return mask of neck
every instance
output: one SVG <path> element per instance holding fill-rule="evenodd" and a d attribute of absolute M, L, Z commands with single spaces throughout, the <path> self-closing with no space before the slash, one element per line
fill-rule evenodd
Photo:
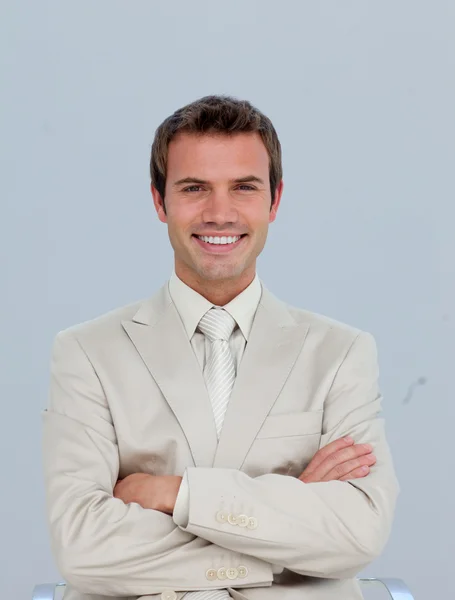
<path fill-rule="evenodd" d="M 256 274 L 255 270 L 243 273 L 240 277 L 233 279 L 225 279 L 209 280 L 203 279 L 192 273 L 187 272 L 176 265 L 175 268 L 176 275 L 187 285 L 209 301 L 211 303 L 218 306 L 225 306 L 247 288 L 251 284 L 254 279 Z"/>

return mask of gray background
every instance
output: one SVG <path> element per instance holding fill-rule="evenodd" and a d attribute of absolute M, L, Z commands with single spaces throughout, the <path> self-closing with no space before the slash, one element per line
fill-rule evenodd
<path fill-rule="evenodd" d="M 402 488 L 394 531 L 384 555 L 366 573 L 404 577 L 418 598 L 435 600 L 448 592 L 455 553 L 453 428 L 455 413 L 452 389 L 454 363 L 455 315 L 454 304 L 455 2 L 432 0 L 232 1 L 68 1 L 4 0 L 0 3 L 1 85 L 1 211 L 0 378 L 2 403 L 0 523 L 0 598 L 28 599 L 34 582 L 58 579 L 48 542 L 44 513 L 40 452 L 40 410 L 46 406 L 50 344 L 58 330 L 153 293 L 169 275 L 173 261 L 166 229 L 156 218 L 148 189 L 148 155 L 155 128 L 169 113 L 185 103 L 208 93 L 228 93 L 250 99 L 274 120 L 284 148 L 285 192 L 281 210 L 259 264 L 259 274 L 271 289 L 287 302 L 319 312 L 373 332 L 379 345 L 388 432 Z"/>

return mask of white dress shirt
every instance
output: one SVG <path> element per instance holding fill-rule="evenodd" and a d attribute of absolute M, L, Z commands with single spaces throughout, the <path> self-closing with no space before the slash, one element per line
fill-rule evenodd
<path fill-rule="evenodd" d="M 203 333 L 197 330 L 198 324 L 206 312 L 216 305 L 213 304 L 178 278 L 174 271 L 169 282 L 169 289 L 170 295 L 177 309 L 194 352 L 203 372 L 212 344 L 206 338 Z M 223 307 L 234 319 L 238 325 L 235 329 L 230 339 L 231 350 L 237 373 L 252 326 L 254 318 L 262 293 L 262 287 L 257 274 L 249 286 L 229 303 Z"/>
<path fill-rule="evenodd" d="M 179 314 L 193 350 L 199 363 L 202 373 L 211 350 L 211 343 L 202 332 L 197 330 L 199 322 L 206 312 L 216 305 L 213 304 L 178 278 L 174 271 L 169 282 L 169 292 Z M 250 285 L 223 308 L 234 318 L 237 324 L 230 338 L 229 342 L 237 375 L 252 326 L 254 318 L 262 293 L 262 287 L 257 273 Z M 178 525 L 185 527 L 188 523 L 189 493 L 186 472 L 183 477 L 173 513 L 174 522 Z"/>

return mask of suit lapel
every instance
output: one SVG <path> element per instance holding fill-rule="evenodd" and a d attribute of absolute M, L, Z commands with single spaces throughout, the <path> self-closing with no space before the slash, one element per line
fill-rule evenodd
<path fill-rule="evenodd" d="M 169 295 L 167 284 L 154 297 L 144 303 L 131 321 L 124 321 L 122 325 L 130 338 L 175 415 L 186 437 L 196 466 L 201 467 L 211 467 L 216 449 L 217 438 L 212 409 L 202 373 L 177 311 Z"/>
<path fill-rule="evenodd" d="M 263 286 L 263 294 L 257 310 L 247 346 L 235 382 L 218 443 L 212 409 L 202 372 L 175 306 L 170 298 L 167 283 L 155 296 L 144 302 L 131 321 L 123 321 L 123 326 L 176 417 L 187 439 L 196 467 L 209 467 L 240 468 L 258 432 L 278 397 L 302 349 L 309 327 L 294 320 L 286 305 L 277 299 Z"/>
<path fill-rule="evenodd" d="M 299 324 L 292 317 L 286 305 L 275 298 L 267 289 L 263 288 L 262 298 L 257 310 L 247 346 L 239 369 L 225 417 L 214 461 L 213 466 L 240 469 L 258 432 L 276 400 L 302 349 L 309 328 L 307 324 Z"/>

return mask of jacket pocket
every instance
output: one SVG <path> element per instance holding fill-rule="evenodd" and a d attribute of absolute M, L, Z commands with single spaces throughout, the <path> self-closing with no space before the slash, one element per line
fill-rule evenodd
<path fill-rule="evenodd" d="M 323 411 L 318 411 L 304 412 L 270 415 L 266 418 L 262 426 L 257 435 L 257 439 L 262 439 L 319 434 L 321 434 L 322 427 Z"/>

